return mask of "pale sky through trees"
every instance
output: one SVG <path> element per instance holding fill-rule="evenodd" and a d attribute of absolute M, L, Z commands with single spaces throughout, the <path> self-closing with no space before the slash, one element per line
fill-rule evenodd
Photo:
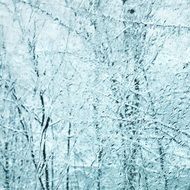
<path fill-rule="evenodd" d="M 184 0 L 19 0 L 0 0 L 0 190 L 148 190 L 190 190 L 190 0 Z"/>

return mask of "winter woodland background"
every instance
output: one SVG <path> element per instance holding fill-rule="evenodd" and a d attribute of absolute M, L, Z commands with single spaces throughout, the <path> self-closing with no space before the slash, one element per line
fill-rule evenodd
<path fill-rule="evenodd" d="M 0 0 L 0 189 L 5 190 L 150 190 L 190 190 L 190 0 Z"/>

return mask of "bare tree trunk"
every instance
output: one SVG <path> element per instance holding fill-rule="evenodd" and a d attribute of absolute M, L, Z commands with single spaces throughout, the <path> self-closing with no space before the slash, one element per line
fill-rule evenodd
<path fill-rule="evenodd" d="M 125 190 L 127 187 L 127 158 L 126 147 L 126 143 L 125 134 L 123 130 L 122 123 L 120 123 L 119 126 L 121 134 L 121 144 L 123 152 L 121 153 L 123 153 L 122 158 L 123 159 L 122 162 L 123 163 L 122 167 L 123 169 L 122 171 L 123 175 L 122 173 L 123 177 L 123 185 L 122 189 Z"/>
<path fill-rule="evenodd" d="M 69 122 L 68 134 L 66 135 L 68 135 L 67 140 L 67 156 L 69 160 L 70 154 L 70 140 L 71 136 L 70 138 L 71 132 L 71 122 Z M 70 173 L 69 175 L 70 171 L 70 167 L 68 164 L 66 174 L 66 190 L 69 190 L 70 188 Z"/>
<path fill-rule="evenodd" d="M 103 149 L 100 145 L 99 147 L 98 158 L 98 165 L 97 180 L 97 190 L 101 190 L 101 183 L 102 171 L 101 167 L 102 159 Z M 98 142 L 101 142 L 99 138 L 98 136 Z M 98 130 L 100 129 L 95 129 Z"/>
<path fill-rule="evenodd" d="M 165 170 L 165 156 L 163 146 L 161 140 L 162 139 L 158 139 L 159 150 L 160 160 L 160 164 L 163 175 L 164 181 L 164 190 L 168 190 L 168 181 Z"/>
<path fill-rule="evenodd" d="M 9 149 L 9 143 L 7 142 L 5 142 L 5 189 L 8 190 L 10 189 L 10 177 L 9 174 L 10 176 L 9 172 L 10 174 L 9 167 L 9 157 L 8 153 Z"/>
<path fill-rule="evenodd" d="M 54 190 L 54 153 L 52 150 L 51 157 L 51 190 Z"/>
<path fill-rule="evenodd" d="M 43 148 L 43 161 L 45 165 L 45 178 L 46 190 L 47 190 L 51 189 L 49 187 L 49 173 L 47 160 L 46 145 L 44 141 Z M 44 139 L 46 138 L 45 136 Z"/>

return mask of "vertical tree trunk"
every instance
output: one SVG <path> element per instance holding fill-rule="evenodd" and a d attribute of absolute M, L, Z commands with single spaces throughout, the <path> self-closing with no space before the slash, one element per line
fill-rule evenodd
<path fill-rule="evenodd" d="M 52 150 L 51 159 L 51 190 L 54 190 L 54 153 Z"/>
<path fill-rule="evenodd" d="M 5 142 L 5 189 L 8 190 L 10 189 L 10 178 L 9 163 L 9 157 L 8 153 L 9 149 L 9 143 L 7 142 Z"/>
<path fill-rule="evenodd" d="M 70 154 L 70 141 L 71 135 L 70 137 L 71 133 L 71 122 L 69 122 L 68 134 L 66 135 L 68 135 L 67 140 L 67 157 L 69 160 Z M 66 190 L 69 190 L 70 188 L 70 173 L 69 175 L 70 171 L 70 167 L 68 163 L 67 167 L 66 176 Z"/>
<path fill-rule="evenodd" d="M 127 188 L 127 157 L 126 148 L 126 144 L 125 133 L 123 131 L 122 123 L 120 123 L 119 126 L 121 133 L 121 144 L 123 153 L 122 158 L 123 159 L 122 162 L 123 163 L 122 167 L 123 169 L 122 168 L 123 181 L 122 190 L 128 189 Z"/>
<path fill-rule="evenodd" d="M 101 145 L 99 145 L 98 160 L 98 165 L 97 180 L 97 190 L 101 190 L 101 180 L 102 172 L 101 165 L 102 161 L 103 147 L 102 149 Z M 99 132 L 98 125 L 97 127 L 96 125 L 97 128 L 96 129 L 99 134 Z M 101 142 L 99 136 L 98 138 L 98 142 Z"/>
<path fill-rule="evenodd" d="M 46 190 L 47 190 L 51 189 L 49 187 L 49 173 L 47 160 L 46 147 L 45 141 L 44 139 L 43 150 L 43 161 L 45 165 L 45 180 Z M 44 138 L 45 140 L 45 137 Z"/>
<path fill-rule="evenodd" d="M 163 147 L 160 139 L 158 139 L 159 150 L 160 160 L 160 164 L 163 175 L 164 181 L 164 190 L 168 190 L 168 181 L 165 171 L 165 156 Z"/>

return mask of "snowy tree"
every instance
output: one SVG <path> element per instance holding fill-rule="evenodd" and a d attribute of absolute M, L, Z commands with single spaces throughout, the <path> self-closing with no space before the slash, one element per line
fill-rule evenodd
<path fill-rule="evenodd" d="M 181 190 L 188 190 L 190 186 L 189 180 L 190 172 L 190 157 L 189 153 L 190 145 L 189 94 L 190 90 L 189 79 L 190 64 L 189 51 L 190 38 L 189 10 L 190 4 L 188 0 L 162 0 L 158 1 L 150 0 L 55 0 L 0 0 L 0 130 L 0 189 L 10 190 L 15 189 L 57 190 L 62 189 L 69 190 L 80 189 L 105 190 L 109 189 L 118 190 L 168 190 L 172 189 Z"/>

